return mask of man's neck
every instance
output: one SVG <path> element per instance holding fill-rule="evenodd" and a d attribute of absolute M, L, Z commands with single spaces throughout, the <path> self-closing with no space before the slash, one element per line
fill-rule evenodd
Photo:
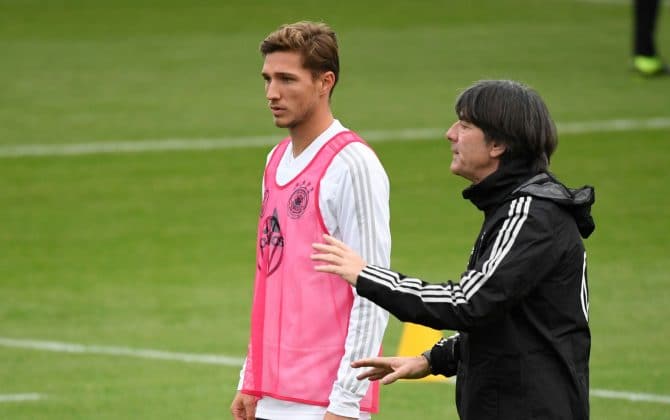
<path fill-rule="evenodd" d="M 297 157 L 301 153 L 322 133 L 333 123 L 334 119 L 332 113 L 328 112 L 327 114 L 317 118 L 314 118 L 310 121 L 306 123 L 289 129 L 289 132 L 292 142 L 293 157 Z"/>

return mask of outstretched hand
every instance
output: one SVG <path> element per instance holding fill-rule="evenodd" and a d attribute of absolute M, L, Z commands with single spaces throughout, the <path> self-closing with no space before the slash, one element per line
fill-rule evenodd
<path fill-rule="evenodd" d="M 358 254 L 342 242 L 329 235 L 324 235 L 325 244 L 321 243 L 315 243 L 311 246 L 319 253 L 312 254 L 311 259 L 317 261 L 323 262 L 327 264 L 315 266 L 315 270 L 321 272 L 325 272 L 338 275 L 355 287 L 357 278 L 360 273 L 367 264 Z"/>
<path fill-rule="evenodd" d="M 420 379 L 430 374 L 430 367 L 426 358 L 422 356 L 414 357 L 378 357 L 362 359 L 352 362 L 351 366 L 355 368 L 364 367 L 373 367 L 356 377 L 360 380 L 367 379 L 373 381 L 378 380 L 385 385 L 394 383 L 397 379 Z"/>

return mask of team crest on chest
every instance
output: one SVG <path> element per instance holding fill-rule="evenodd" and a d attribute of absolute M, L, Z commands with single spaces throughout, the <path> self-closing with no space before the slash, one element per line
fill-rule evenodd
<path fill-rule="evenodd" d="M 309 182 L 303 181 L 294 186 L 294 190 L 289 199 L 288 208 L 288 213 L 291 218 L 296 219 L 300 218 L 304 213 L 310 200 L 310 194 L 314 189 Z"/>

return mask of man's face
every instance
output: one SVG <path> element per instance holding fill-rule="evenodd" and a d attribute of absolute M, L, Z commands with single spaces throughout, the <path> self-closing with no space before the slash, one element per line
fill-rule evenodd
<path fill-rule="evenodd" d="M 452 160 L 450 167 L 452 173 L 463 177 L 476 184 L 496 170 L 499 164 L 499 158 L 504 151 L 504 146 L 499 145 L 492 141 L 487 143 L 483 131 L 475 125 L 466 121 L 458 120 L 449 128 L 446 134 L 446 138 L 451 142 Z"/>
<path fill-rule="evenodd" d="M 301 55 L 297 52 L 289 51 L 280 51 L 267 54 L 265 58 L 262 73 L 265 83 L 265 91 L 269 107 L 272 113 L 275 125 L 284 128 L 293 128 L 309 120 L 319 103 L 321 97 L 320 93 L 321 81 L 314 78 L 311 72 L 303 67 Z"/>

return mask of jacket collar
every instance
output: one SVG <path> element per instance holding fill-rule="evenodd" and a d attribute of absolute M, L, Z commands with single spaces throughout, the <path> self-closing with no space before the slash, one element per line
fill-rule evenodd
<path fill-rule="evenodd" d="M 474 184 L 463 190 L 462 194 L 464 198 L 469 200 L 480 210 L 486 212 L 493 209 L 507 198 L 509 194 L 517 188 L 522 183 L 537 174 L 524 162 L 509 162 L 501 167 L 478 183 Z"/>

